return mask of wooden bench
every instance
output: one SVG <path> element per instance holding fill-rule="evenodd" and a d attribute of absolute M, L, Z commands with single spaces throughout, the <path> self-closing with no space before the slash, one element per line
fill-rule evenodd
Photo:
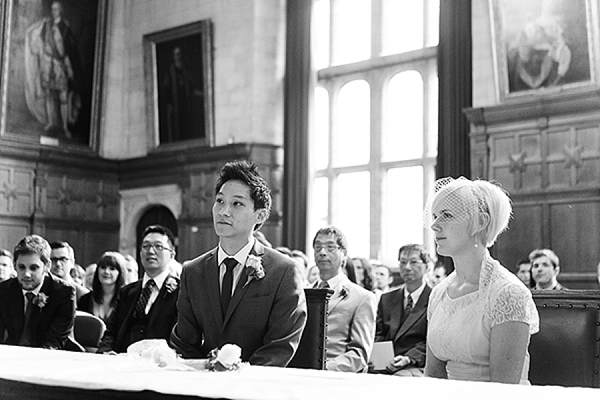
<path fill-rule="evenodd" d="M 577 386 L 599 388 L 600 382 L 600 291 L 533 291 L 533 298 L 536 304 L 540 317 L 540 331 L 531 337 L 531 342 L 529 348 L 531 359 L 529 377 L 532 384 L 539 385 Z"/>

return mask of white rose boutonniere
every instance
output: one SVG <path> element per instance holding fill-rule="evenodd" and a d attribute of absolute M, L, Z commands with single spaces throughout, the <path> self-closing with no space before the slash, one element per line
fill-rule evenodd
<path fill-rule="evenodd" d="M 178 280 L 171 277 L 168 277 L 168 278 L 165 282 L 166 291 L 169 293 L 172 293 L 177 290 L 178 286 Z"/>
<path fill-rule="evenodd" d="M 262 258 L 251 254 L 248 258 L 246 262 L 246 273 L 250 279 L 249 281 L 253 279 L 258 281 L 265 277 L 265 273 L 264 269 L 262 265 Z"/>
<path fill-rule="evenodd" d="M 41 309 L 46 305 L 49 299 L 49 296 L 42 292 L 40 292 L 37 296 L 33 298 L 33 304 L 37 306 Z"/>

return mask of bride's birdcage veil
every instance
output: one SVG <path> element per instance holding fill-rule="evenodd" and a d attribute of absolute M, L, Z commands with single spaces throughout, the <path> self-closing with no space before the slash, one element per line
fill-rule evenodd
<path fill-rule="evenodd" d="M 482 180 L 476 180 L 472 181 L 463 177 L 456 179 L 449 177 L 439 179 L 435 182 L 429 194 L 423 214 L 425 228 L 432 228 L 433 223 L 444 224 L 460 223 L 468 220 L 472 235 L 479 235 L 486 247 L 490 247 L 495 241 L 498 235 L 506 229 L 512 212 L 511 202 L 507 192 L 497 184 Z"/>

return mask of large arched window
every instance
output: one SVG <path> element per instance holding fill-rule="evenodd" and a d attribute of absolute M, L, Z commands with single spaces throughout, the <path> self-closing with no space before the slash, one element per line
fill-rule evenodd
<path fill-rule="evenodd" d="M 395 267 L 399 247 L 410 242 L 423 243 L 432 250 L 431 235 L 422 225 L 422 209 L 431 184 L 434 180 L 437 142 L 437 102 L 438 96 L 436 54 L 438 38 L 439 0 L 315 0 L 313 9 L 314 45 L 314 64 L 317 69 L 317 86 L 314 93 L 313 126 L 310 143 L 311 165 L 311 198 L 309 212 L 309 237 L 326 224 L 333 224 L 343 230 L 349 239 L 349 255 L 376 259 Z"/>

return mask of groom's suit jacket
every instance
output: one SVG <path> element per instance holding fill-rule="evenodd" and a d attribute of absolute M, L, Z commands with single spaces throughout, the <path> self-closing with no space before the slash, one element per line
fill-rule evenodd
<path fill-rule="evenodd" d="M 367 368 L 367 363 L 372 350 L 375 331 L 376 302 L 374 293 L 368 291 L 351 281 L 344 275 L 341 283 L 336 286 L 334 293 L 329 301 L 327 321 L 327 357 L 326 366 L 327 370 L 347 372 L 364 372 Z"/>
<path fill-rule="evenodd" d="M 48 273 L 45 277 L 40 292 L 47 296 L 47 303 L 41 308 L 37 305 L 33 305 L 33 313 L 30 322 L 30 330 L 31 346 L 55 349 L 62 349 L 68 337 L 72 332 L 75 314 L 75 288 L 62 280 L 54 277 Z M 23 332 L 25 319 L 25 301 L 22 290 L 16 277 L 0 283 L 0 343 L 4 344 L 17 345 Z"/>
<path fill-rule="evenodd" d="M 426 284 L 419 298 L 419 299 L 402 324 L 401 322 L 404 318 L 404 286 L 383 294 L 380 299 L 377 315 L 376 334 L 375 341 L 392 341 L 394 348 L 394 355 L 402 355 L 407 356 L 415 360 L 415 367 L 423 368 L 425 363 L 427 325 L 427 310 L 429 297 L 432 289 Z"/>
<path fill-rule="evenodd" d="M 129 345 L 129 339 L 133 322 L 133 313 L 142 289 L 142 279 L 122 287 L 115 308 L 111 315 L 105 332 L 98 349 L 99 353 L 114 351 L 118 353 L 126 352 Z M 176 306 L 179 289 L 179 280 L 170 274 L 165 280 L 156 299 L 148 312 L 148 322 L 141 335 L 145 339 L 162 339 L 169 340 L 170 333 L 177 319 L 177 310 Z"/>
<path fill-rule="evenodd" d="M 297 348 L 306 322 L 307 310 L 300 271 L 292 259 L 272 249 L 265 247 L 257 241 L 250 253 L 260 258 L 266 276 L 259 280 L 252 279 L 243 271 L 237 284 L 225 316 L 221 313 L 220 288 L 218 257 L 216 248 L 185 264 L 181 278 L 181 290 L 178 302 L 179 316 L 171 336 L 172 345 L 184 358 L 206 358 L 210 351 L 227 343 L 236 344 L 242 349 L 242 360 L 255 365 L 286 366 L 292 358 Z"/>

